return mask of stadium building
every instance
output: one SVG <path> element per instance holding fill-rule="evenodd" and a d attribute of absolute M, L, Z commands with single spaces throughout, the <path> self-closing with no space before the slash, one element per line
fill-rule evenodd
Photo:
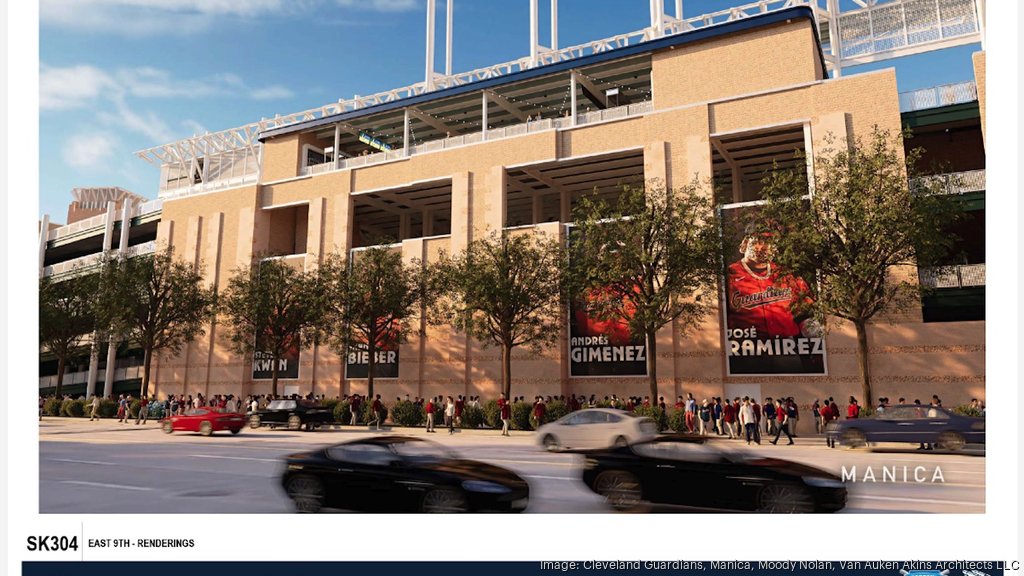
<path fill-rule="evenodd" d="M 233 271 L 270 256 L 310 270 L 329 253 L 359 251 L 375 237 L 391 236 L 406 260 L 435 261 L 441 252 L 457 253 L 472 240 L 500 229 L 537 230 L 564 238 L 574 205 L 583 193 L 615 194 L 622 184 L 658 180 L 675 187 L 697 178 L 732 192 L 726 211 L 758 201 L 761 176 L 773 166 L 794 166 L 797 151 L 813 158 L 831 138 L 845 143 L 874 129 L 914 130 L 909 146 L 927 148 L 922 168 L 941 162 L 948 172 L 935 175 L 968 200 L 969 214 L 958 226 L 963 259 L 950 268 L 916 270 L 919 282 L 938 289 L 910 310 L 875 321 L 869 332 L 875 396 L 926 398 L 938 393 L 949 405 L 984 397 L 985 52 L 973 54 L 974 80 L 900 94 L 894 69 L 855 73 L 858 64 L 983 41 L 984 4 L 973 0 L 894 0 L 843 12 L 835 0 L 760 2 L 715 14 L 685 17 L 678 1 L 674 17 L 665 13 L 662 0 L 652 0 L 650 28 L 571 48 L 557 48 L 557 2 L 552 1 L 552 47 L 539 46 L 537 0 L 532 0 L 531 55 L 523 59 L 461 74 L 434 71 L 433 1 L 429 0 L 426 80 L 415 85 L 144 150 L 138 156 L 160 167 L 159 198 L 147 202 L 122 189 L 78 189 L 65 226 L 41 222 L 39 274 L 57 276 L 96 262 L 104 249 L 143 255 L 167 244 L 179 258 L 203 265 L 209 285 L 224 288 Z M 860 395 L 853 326 L 837 326 L 824 338 L 821 370 L 739 370 L 730 365 L 724 309 L 695 330 L 662 329 L 658 344 L 659 393 L 669 400 L 691 391 L 695 397 L 791 396 L 808 403 L 815 397 Z M 446 328 L 431 327 L 399 348 L 375 386 L 384 397 L 461 394 L 497 397 L 500 381 L 500 354 Z M 620 366 L 614 351 L 585 354 L 574 349 L 568 322 L 560 344 L 539 355 L 517 349 L 513 357 L 513 394 L 646 395 L 645 375 Z M 268 393 L 271 385 L 251 359 L 230 352 L 216 324 L 178 355 L 156 358 L 150 390 L 160 394 Z M 141 356 L 128 346 L 98 342 L 75 362 L 63 382 L 68 394 L 137 391 Z M 367 392 L 357 368 L 324 346 L 302 350 L 282 382 L 283 393 L 336 395 Z M 52 391 L 57 365 L 41 353 L 40 392 Z"/>

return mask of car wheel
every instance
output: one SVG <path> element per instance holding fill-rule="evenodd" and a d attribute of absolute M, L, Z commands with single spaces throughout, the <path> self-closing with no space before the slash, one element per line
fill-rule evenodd
<path fill-rule="evenodd" d="M 758 495 L 758 511 L 770 513 L 806 513 L 813 512 L 814 506 L 810 493 L 805 489 L 797 485 L 783 482 L 771 484 L 763 487 Z"/>
<path fill-rule="evenodd" d="M 617 510 L 634 510 L 640 507 L 642 500 L 642 487 L 638 478 L 629 472 L 621 471 L 604 471 L 594 480 L 594 491 L 605 498 L 606 502 Z"/>
<path fill-rule="evenodd" d="M 960 433 L 950 431 L 940 433 L 936 443 L 939 448 L 953 451 L 960 450 L 966 443 L 965 439 Z"/>
<path fill-rule="evenodd" d="M 422 505 L 422 512 L 427 513 L 463 513 L 468 512 L 468 502 L 463 492 L 452 488 L 443 487 L 431 490 L 423 496 Z"/>
<path fill-rule="evenodd" d="M 212 425 L 209 421 L 205 421 L 200 424 L 199 433 L 203 436 L 210 436 L 213 432 Z"/>
<path fill-rule="evenodd" d="M 288 421 L 288 429 L 293 430 L 300 430 L 302 423 L 301 419 L 298 415 L 294 415 L 289 416 Z"/>
<path fill-rule="evenodd" d="M 241 428 L 235 428 L 231 429 L 231 434 L 235 435 L 239 434 L 241 430 Z"/>
<path fill-rule="evenodd" d="M 557 439 L 551 434 L 548 434 L 543 438 L 542 443 L 545 449 L 552 452 L 560 450 L 560 445 Z"/>
<path fill-rule="evenodd" d="M 625 437 L 620 435 L 615 440 L 613 444 L 614 447 L 617 448 L 628 447 L 628 441 Z"/>
<path fill-rule="evenodd" d="M 161 427 L 163 432 L 167 434 L 171 434 L 173 431 L 173 424 L 169 421 L 165 421 L 162 425 Z"/>
<path fill-rule="evenodd" d="M 841 435 L 840 440 L 842 444 L 852 448 L 859 448 L 867 445 L 867 438 L 863 431 L 854 428 L 844 431 Z"/>
<path fill-rule="evenodd" d="M 324 487 L 322 482 L 318 479 L 312 476 L 306 475 L 298 475 L 289 479 L 286 485 L 285 490 L 287 494 L 292 500 L 296 508 L 296 512 L 303 513 L 316 513 L 322 508 L 324 501 Z"/>
<path fill-rule="evenodd" d="M 261 425 L 261 417 L 258 415 L 252 415 L 249 419 L 249 424 L 250 428 L 255 429 L 259 428 Z"/>

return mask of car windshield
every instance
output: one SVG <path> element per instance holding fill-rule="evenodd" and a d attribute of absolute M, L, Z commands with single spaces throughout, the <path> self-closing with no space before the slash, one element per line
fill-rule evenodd
<path fill-rule="evenodd" d="M 442 446 L 428 442 L 393 442 L 389 447 L 404 460 L 423 462 L 435 462 L 448 459 L 452 459 L 456 457 L 454 453 L 448 449 Z"/>
<path fill-rule="evenodd" d="M 268 405 L 268 409 L 273 410 L 283 410 L 294 409 L 296 406 L 296 402 L 293 400 L 274 400 Z"/>
<path fill-rule="evenodd" d="M 185 412 L 185 416 L 199 416 L 206 415 L 209 411 L 205 409 L 190 409 Z"/>
<path fill-rule="evenodd" d="M 709 447 L 705 444 L 693 442 L 648 442 L 635 445 L 633 449 L 638 454 L 644 457 L 697 462 L 720 462 L 726 455 L 718 449 Z"/>

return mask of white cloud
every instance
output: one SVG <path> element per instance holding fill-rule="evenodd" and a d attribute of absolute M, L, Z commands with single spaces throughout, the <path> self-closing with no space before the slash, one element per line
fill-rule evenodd
<path fill-rule="evenodd" d="M 117 142 L 116 138 L 110 134 L 99 132 L 86 133 L 73 135 L 66 140 L 63 145 L 63 158 L 68 165 L 77 168 L 86 168 L 95 167 L 107 161 L 112 155 Z"/>
<path fill-rule="evenodd" d="M 338 5 L 344 7 L 383 12 L 395 12 L 412 10 L 418 8 L 419 4 L 417 0 L 335 0 Z"/>
<path fill-rule="evenodd" d="M 281 0 L 42 0 L 40 4 L 40 20 L 42 24 L 81 31 L 113 33 L 128 36 L 144 37 L 156 34 L 189 34 L 209 29 L 218 17 L 249 18 L 299 9 L 310 3 Z"/>
<path fill-rule="evenodd" d="M 151 111 L 141 114 L 135 112 L 124 102 L 123 98 L 116 98 L 114 103 L 115 107 L 115 112 L 99 112 L 98 117 L 111 125 L 115 125 L 122 129 L 140 134 L 155 142 L 168 142 L 176 139 L 176 135 L 161 118 Z"/>
<path fill-rule="evenodd" d="M 186 128 L 188 132 L 194 135 L 206 134 L 209 130 L 205 126 L 194 120 L 190 119 L 187 119 L 181 122 L 182 126 Z"/>
<path fill-rule="evenodd" d="M 40 72 L 40 110 L 60 110 L 80 107 L 102 95 L 108 91 L 117 89 L 117 85 L 107 73 L 92 66 L 84 65 L 65 68 L 53 68 L 43 65 Z"/>
<path fill-rule="evenodd" d="M 286 87 L 279 85 L 274 85 L 255 89 L 254 89 L 249 92 L 249 96 L 255 100 L 263 100 L 284 99 L 294 97 L 294 92 Z"/>

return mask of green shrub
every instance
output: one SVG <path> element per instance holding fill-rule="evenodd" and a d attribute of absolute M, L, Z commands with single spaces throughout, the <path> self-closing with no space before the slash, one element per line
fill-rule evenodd
<path fill-rule="evenodd" d="M 596 403 L 596 407 L 601 408 L 612 408 L 611 401 L 609 400 L 601 400 Z"/>
<path fill-rule="evenodd" d="M 43 410 L 45 415 L 50 416 L 58 416 L 61 414 L 62 400 L 55 397 L 45 399 Z"/>
<path fill-rule="evenodd" d="M 350 422 L 350 418 L 349 401 L 346 399 L 338 402 L 334 407 L 333 412 L 335 421 L 337 422 L 346 424 Z"/>
<path fill-rule="evenodd" d="M 473 429 L 481 427 L 485 422 L 485 414 L 483 409 L 477 406 L 471 406 L 467 405 L 463 407 L 461 424 L 463 428 L 471 428 Z"/>
<path fill-rule="evenodd" d="M 99 417 L 107 418 L 111 418 L 116 416 L 118 408 L 118 404 L 116 401 L 108 399 L 103 399 L 99 407 Z"/>
<path fill-rule="evenodd" d="M 532 430 L 531 421 L 533 406 L 531 403 L 523 402 L 517 402 L 512 405 L 511 416 L 511 425 L 514 430 Z"/>
<path fill-rule="evenodd" d="M 364 399 L 362 404 L 360 407 L 360 422 L 368 423 L 374 420 L 375 416 L 371 414 L 373 400 Z M 389 412 L 389 407 L 382 400 L 381 403 L 383 406 L 383 413 L 382 422 L 387 419 Z"/>
<path fill-rule="evenodd" d="M 501 427 L 500 409 L 499 408 L 496 400 L 490 400 L 484 404 L 482 408 L 484 417 L 484 421 L 487 427 L 491 429 L 497 429 Z"/>
<path fill-rule="evenodd" d="M 330 399 L 325 398 L 321 401 L 321 405 L 325 408 L 331 410 L 332 414 L 335 413 L 336 406 L 342 401 L 336 398 Z"/>
<path fill-rule="evenodd" d="M 544 423 L 552 422 L 561 418 L 569 413 L 569 406 L 564 402 L 556 400 L 546 404 L 546 410 L 545 412 Z"/>
<path fill-rule="evenodd" d="M 139 410 L 141 406 L 141 401 L 137 399 L 131 401 L 129 408 L 129 416 L 132 418 L 138 418 Z"/>
<path fill-rule="evenodd" d="M 422 426 L 426 420 L 425 408 L 410 401 L 403 400 L 395 403 L 391 410 L 392 421 L 397 425 L 409 427 L 415 427 Z"/>
<path fill-rule="evenodd" d="M 668 419 L 668 427 L 677 432 L 686 432 L 687 430 L 685 423 L 685 418 L 686 410 L 675 410 L 670 413 Z"/>
<path fill-rule="evenodd" d="M 159 401 L 152 401 L 147 405 L 148 419 L 163 419 L 167 410 L 164 403 Z"/>
<path fill-rule="evenodd" d="M 639 417 L 648 417 L 655 421 L 658 425 L 658 431 L 664 431 L 667 427 L 667 420 L 660 408 L 651 406 L 641 406 L 634 407 L 633 414 Z"/>
<path fill-rule="evenodd" d="M 871 406 L 867 406 L 861 405 L 859 412 L 859 418 L 866 418 L 874 416 L 876 411 L 875 407 Z"/>
<path fill-rule="evenodd" d="M 84 415 L 84 407 L 81 401 L 71 399 L 67 399 L 62 402 L 60 409 L 61 416 L 74 417 L 80 417 Z"/>
<path fill-rule="evenodd" d="M 971 417 L 983 417 L 982 411 L 978 408 L 966 404 L 964 405 L 959 405 L 951 409 L 952 412 L 961 415 Z"/>

